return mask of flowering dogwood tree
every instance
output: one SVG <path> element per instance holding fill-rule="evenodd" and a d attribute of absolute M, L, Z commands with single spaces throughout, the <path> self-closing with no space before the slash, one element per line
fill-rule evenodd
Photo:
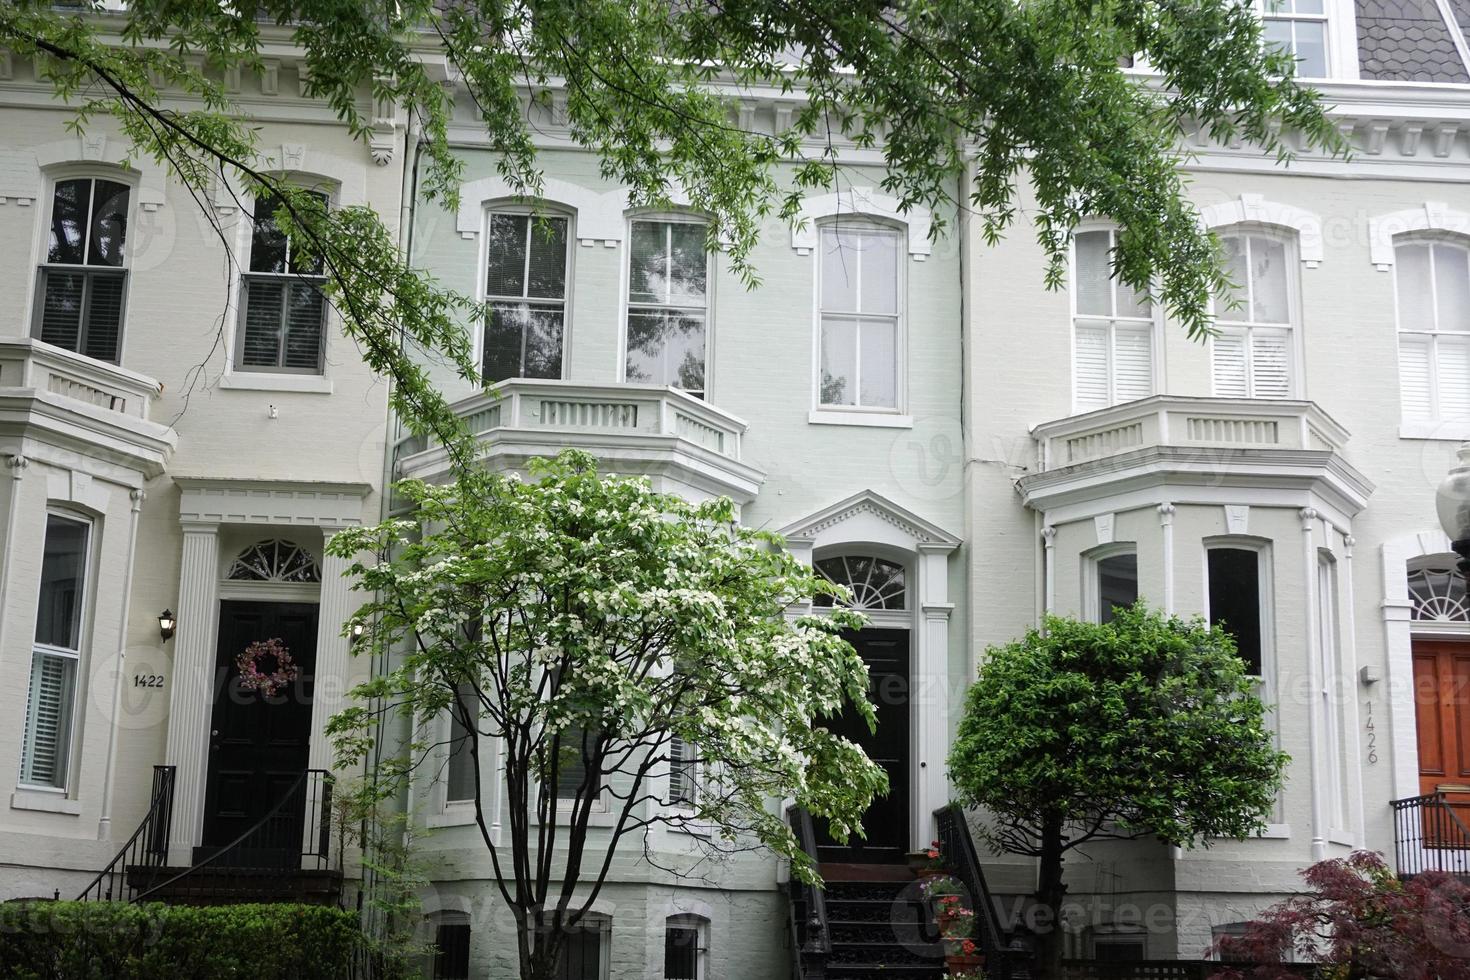
<path fill-rule="evenodd" d="M 645 479 L 601 475 L 587 454 L 569 449 L 553 461 L 533 461 L 530 479 L 467 470 L 447 487 L 408 482 L 399 488 L 416 506 L 414 519 L 340 532 L 330 546 L 339 555 L 372 555 L 352 569 L 369 600 L 352 621 L 365 629 L 357 649 L 396 655 L 395 666 L 356 691 L 361 701 L 330 724 L 339 750 L 349 761 L 386 748 L 375 793 L 396 793 L 405 780 L 438 778 L 450 752 L 468 752 L 473 760 L 475 818 L 502 896 L 516 920 L 522 978 L 551 978 L 565 937 L 594 903 L 615 861 L 629 853 L 679 875 L 697 874 L 695 864 L 732 852 L 766 847 L 791 861 L 794 874 L 811 881 L 816 874 L 775 804 L 786 798 L 829 820 L 838 835 L 861 831 L 858 818 L 887 783 L 881 768 L 821 723 L 851 702 L 872 722 L 865 664 L 840 634 L 862 618 L 840 608 L 823 615 L 788 615 L 815 596 L 844 594 L 786 553 L 772 535 L 738 526 L 728 499 L 694 503 L 652 490 Z M 405 746 L 377 746 L 378 721 L 386 712 L 411 720 L 414 735 Z M 709 850 L 661 852 L 649 832 L 657 827 L 698 830 L 687 838 Z M 504 779 L 502 812 L 492 809 L 492 781 Z M 502 842 L 490 830 L 502 818 L 510 833 Z"/>

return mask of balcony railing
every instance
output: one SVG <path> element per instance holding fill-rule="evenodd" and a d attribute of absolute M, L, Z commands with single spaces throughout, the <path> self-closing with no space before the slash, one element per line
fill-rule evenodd
<path fill-rule="evenodd" d="M 502 457 L 512 467 L 525 457 L 554 455 L 560 448 L 572 446 L 616 460 L 620 472 L 636 472 L 659 466 L 674 467 L 711 492 L 727 494 L 739 500 L 753 498 L 762 475 L 740 461 L 746 422 L 676 388 L 639 384 L 593 384 L 555 380 L 512 379 L 456 403 L 453 408 L 472 434 L 486 447 L 488 458 Z M 429 477 L 439 468 L 436 440 L 413 436 L 398 443 L 396 456 L 402 476 Z"/>
<path fill-rule="evenodd" d="M 0 388 L 30 389 L 143 420 L 148 420 L 152 401 L 160 394 L 161 386 L 152 378 L 30 338 L 0 339 Z"/>
<path fill-rule="evenodd" d="M 1054 470 L 1160 446 L 1236 452 L 1254 450 L 1342 450 L 1349 433 L 1311 401 L 1205 398 L 1159 395 L 1046 423 L 1032 429 L 1039 444 L 1039 471 Z"/>

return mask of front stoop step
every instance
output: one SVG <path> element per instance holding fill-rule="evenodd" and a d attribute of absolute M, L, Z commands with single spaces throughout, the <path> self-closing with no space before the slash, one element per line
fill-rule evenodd
<path fill-rule="evenodd" d="M 944 976 L 943 951 L 935 927 L 920 896 L 919 883 L 911 876 L 894 875 L 886 867 L 878 874 L 826 881 L 824 892 L 832 949 L 827 965 L 828 980 L 868 980 L 883 977 L 911 980 L 939 980 Z"/>
<path fill-rule="evenodd" d="M 223 868 L 216 871 L 206 868 L 189 875 L 149 896 L 147 900 L 184 905 L 216 905 L 287 902 L 317 905 L 337 905 L 342 892 L 343 876 L 339 870 L 306 870 Z M 182 867 L 147 868 L 131 866 L 128 870 L 128 886 L 140 893 L 187 870 Z"/>

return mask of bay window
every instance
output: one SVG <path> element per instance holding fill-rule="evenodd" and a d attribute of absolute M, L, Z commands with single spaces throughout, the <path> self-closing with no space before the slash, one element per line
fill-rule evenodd
<path fill-rule="evenodd" d="M 85 177 L 55 181 L 51 200 L 48 244 L 45 262 L 40 267 L 33 333 L 40 340 L 93 359 L 115 363 L 119 360 L 127 281 L 126 242 L 130 213 L 131 188 L 125 184 L 101 178 Z"/>
<path fill-rule="evenodd" d="M 1155 323 L 1149 296 L 1137 293 L 1114 278 L 1111 256 L 1116 244 L 1116 233 L 1110 229 L 1079 232 L 1074 238 L 1074 411 L 1085 412 L 1148 396 L 1154 392 L 1154 345 Z"/>
<path fill-rule="evenodd" d="M 1394 248 L 1397 303 L 1401 400 L 1405 421 L 1470 420 L 1470 250 L 1461 244 L 1446 242 L 1409 242 Z"/>
<path fill-rule="evenodd" d="M 895 229 L 873 225 L 833 223 L 821 227 L 819 278 L 819 353 L 818 404 L 823 408 L 845 408 L 893 411 L 899 409 L 901 336 L 899 271 L 900 237 Z"/>
<path fill-rule="evenodd" d="M 1255 548 L 1221 545 L 1209 547 L 1207 551 L 1208 618 L 1211 625 L 1221 627 L 1234 638 L 1238 652 L 1248 674 L 1261 676 L 1263 668 L 1263 612 L 1265 608 L 1262 567 L 1264 554 Z"/>
<path fill-rule="evenodd" d="M 709 261 L 706 245 L 707 225 L 686 219 L 665 218 L 659 219 L 636 219 L 631 222 L 625 380 L 680 387 L 696 397 L 705 397 L 706 367 Z"/>
<path fill-rule="evenodd" d="M 248 269 L 243 275 L 234 367 L 238 370 L 279 373 L 322 374 L 327 303 L 320 286 L 325 282 L 320 258 L 304 256 L 273 217 L 281 203 L 275 198 L 262 196 L 255 203 Z M 327 204 L 326 195 L 312 194 L 323 207 Z"/>
<path fill-rule="evenodd" d="M 24 785 L 57 789 L 66 788 L 69 768 L 78 671 L 87 598 L 87 560 L 91 527 L 86 522 L 54 514 L 47 514 L 22 752 L 20 782 Z"/>
<path fill-rule="evenodd" d="M 1232 307 L 1225 297 L 1216 298 L 1216 334 L 1211 341 L 1213 392 L 1218 397 L 1255 398 L 1289 398 L 1295 394 L 1293 286 L 1286 243 L 1260 234 L 1240 234 L 1222 236 L 1226 271 L 1235 286 L 1229 299 L 1235 301 Z"/>
<path fill-rule="evenodd" d="M 1139 597 L 1139 578 L 1137 552 L 1126 550 L 1093 559 L 1093 580 L 1092 584 L 1096 621 L 1105 624 L 1114 620 L 1116 608 L 1128 608 L 1135 604 Z"/>
<path fill-rule="evenodd" d="M 485 299 L 489 309 L 482 333 L 481 366 L 484 383 L 490 384 L 511 378 L 561 379 L 562 375 L 566 309 L 569 219 L 559 216 L 535 216 L 523 213 L 491 212 L 487 218 Z"/>

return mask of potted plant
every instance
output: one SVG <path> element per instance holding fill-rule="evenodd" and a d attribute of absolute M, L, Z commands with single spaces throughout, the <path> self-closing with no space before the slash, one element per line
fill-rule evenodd
<path fill-rule="evenodd" d="M 909 867 L 919 879 L 935 877 L 946 873 L 946 867 L 939 841 L 934 840 L 927 849 L 911 852 L 907 855 Z"/>
<path fill-rule="evenodd" d="M 972 938 L 974 932 L 976 915 L 975 911 L 961 903 L 958 896 L 942 896 L 939 900 L 942 907 L 936 913 L 936 920 L 939 926 L 944 945 L 946 966 L 952 976 L 977 969 L 983 964 L 983 958 Z"/>

